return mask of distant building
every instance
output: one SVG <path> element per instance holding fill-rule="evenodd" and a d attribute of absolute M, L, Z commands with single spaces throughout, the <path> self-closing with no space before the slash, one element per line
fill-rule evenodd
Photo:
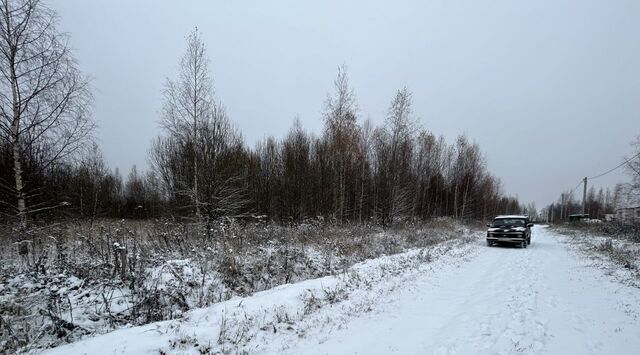
<path fill-rule="evenodd" d="M 628 184 L 624 184 L 616 191 L 619 195 L 619 199 L 616 204 L 616 221 L 624 223 L 640 223 L 640 192 L 633 188 Z"/>
<path fill-rule="evenodd" d="M 590 218 L 589 214 L 573 214 L 569 215 L 569 220 L 572 221 L 578 221 L 587 220 Z"/>
<path fill-rule="evenodd" d="M 620 222 L 640 222 L 640 206 L 636 206 L 634 207 L 628 207 L 620 208 L 616 209 L 616 215 L 615 219 Z"/>

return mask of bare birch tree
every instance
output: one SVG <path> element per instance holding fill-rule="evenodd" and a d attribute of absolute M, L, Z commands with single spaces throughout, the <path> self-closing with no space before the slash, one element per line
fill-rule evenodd
<path fill-rule="evenodd" d="M 28 204 L 30 186 L 23 173 L 23 162 L 26 157 L 36 158 L 39 171 L 47 169 L 52 164 L 73 154 L 87 142 L 95 126 L 88 112 L 91 99 L 87 79 L 80 72 L 69 48 L 67 35 L 57 31 L 57 14 L 38 0 L 0 0 L 0 74 L 2 79 L 0 83 L 0 136 L 10 146 L 13 165 L 13 182 L 2 183 L 2 187 L 10 190 L 15 197 L 15 211 L 22 225 L 26 225 L 28 213 L 34 212 Z"/>
<path fill-rule="evenodd" d="M 174 80 L 167 79 L 165 87 L 161 124 L 169 135 L 156 139 L 150 153 L 152 165 L 165 185 L 169 195 L 189 198 L 190 205 L 178 204 L 194 209 L 198 221 L 203 217 L 236 216 L 242 214 L 249 201 L 244 193 L 243 168 L 241 164 L 246 155 L 240 135 L 231 123 L 223 106 L 214 101 L 213 80 L 211 76 L 206 49 L 199 32 L 196 28 L 187 38 L 187 49 L 180 62 L 178 77 Z"/>
<path fill-rule="evenodd" d="M 199 131 L 212 117 L 214 111 L 213 84 L 209 69 L 209 61 L 206 55 L 206 49 L 199 32 L 196 28 L 187 38 L 187 49 L 180 61 L 180 67 L 177 80 L 167 79 L 165 86 L 164 95 L 165 100 L 161 124 L 173 136 L 184 142 L 190 142 L 193 174 L 189 186 L 188 192 L 195 208 L 197 218 L 201 217 L 201 207 L 198 184 L 199 168 L 199 154 L 197 146 Z"/>
<path fill-rule="evenodd" d="M 389 132 L 390 142 L 390 161 L 388 167 L 388 176 L 390 187 L 390 221 L 393 222 L 394 218 L 404 215 L 411 209 L 410 193 L 404 183 L 402 173 L 409 171 L 408 166 L 415 135 L 413 132 L 416 125 L 416 120 L 412 115 L 412 93 L 405 87 L 397 92 L 392 101 L 387 114 L 386 125 Z"/>
<path fill-rule="evenodd" d="M 635 140 L 631 144 L 634 149 L 633 154 L 634 154 L 631 158 L 627 158 L 627 163 L 625 167 L 627 175 L 632 179 L 628 185 L 629 197 L 632 201 L 631 202 L 632 205 L 640 204 L 640 136 L 637 136 Z"/>
<path fill-rule="evenodd" d="M 357 121 L 357 105 L 354 91 L 349 83 L 346 65 L 338 67 L 338 74 L 334 82 L 334 88 L 335 92 L 333 96 L 329 95 L 326 100 L 324 108 L 325 132 L 330 151 L 332 172 L 334 176 L 334 183 L 337 188 L 332 189 L 334 193 L 333 198 L 333 214 L 337 220 L 343 221 L 347 214 L 349 181 L 347 181 L 350 170 L 356 166 L 356 160 L 359 154 L 359 144 L 360 128 Z"/>

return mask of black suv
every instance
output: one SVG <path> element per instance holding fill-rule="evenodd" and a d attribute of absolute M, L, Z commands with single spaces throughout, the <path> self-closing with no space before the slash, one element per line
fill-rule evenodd
<path fill-rule="evenodd" d="M 506 216 L 497 216 L 492 223 L 487 224 L 488 229 L 486 238 L 488 246 L 492 246 L 498 243 L 511 243 L 518 244 L 521 248 L 525 248 L 531 243 L 531 227 L 534 225 L 530 221 L 528 216 L 524 215 L 508 215 Z"/>

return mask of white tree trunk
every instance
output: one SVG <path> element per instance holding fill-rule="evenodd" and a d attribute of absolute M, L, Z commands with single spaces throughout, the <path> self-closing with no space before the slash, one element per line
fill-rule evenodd
<path fill-rule="evenodd" d="M 20 122 L 20 112 L 19 97 L 17 87 L 17 79 L 13 65 L 11 71 L 13 111 L 13 118 L 11 126 L 11 134 L 10 142 L 12 150 L 14 165 L 14 170 L 15 192 L 17 200 L 17 204 L 18 216 L 23 227 L 26 226 L 26 206 L 24 192 L 24 187 L 22 177 L 22 166 L 20 150 L 20 138 L 19 134 Z"/>

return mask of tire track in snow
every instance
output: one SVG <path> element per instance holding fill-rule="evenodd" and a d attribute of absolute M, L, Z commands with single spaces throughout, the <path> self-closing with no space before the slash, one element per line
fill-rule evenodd
<path fill-rule="evenodd" d="M 468 303 L 459 311 L 466 314 L 459 318 L 454 316 L 451 321 L 453 325 L 478 320 L 466 328 L 463 333 L 469 336 L 451 337 L 456 331 L 448 329 L 438 334 L 437 338 L 444 339 L 444 344 L 436 344 L 435 354 L 452 354 L 467 353 L 480 350 L 485 354 L 497 349 L 521 352 L 531 351 L 537 353 L 542 352 L 548 339 L 548 333 L 546 327 L 547 321 L 537 316 L 539 308 L 539 290 L 544 288 L 540 271 L 532 265 L 531 251 L 510 248 L 503 248 L 502 250 L 483 254 L 475 262 L 484 265 L 485 271 L 475 284 L 480 286 L 471 289 L 476 291 L 467 297 Z M 495 258 L 495 253 L 499 253 L 500 257 Z M 476 307 L 468 307 L 475 303 Z"/>

